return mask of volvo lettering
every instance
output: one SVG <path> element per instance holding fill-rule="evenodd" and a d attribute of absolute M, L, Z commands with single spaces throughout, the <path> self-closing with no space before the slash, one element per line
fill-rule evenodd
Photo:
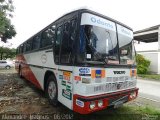
<path fill-rule="evenodd" d="M 116 74 L 125 74 L 125 71 L 113 71 L 115 75 Z"/>

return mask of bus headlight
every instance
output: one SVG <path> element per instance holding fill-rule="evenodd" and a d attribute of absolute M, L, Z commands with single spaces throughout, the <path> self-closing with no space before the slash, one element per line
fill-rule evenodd
<path fill-rule="evenodd" d="M 133 92 L 132 96 L 135 98 L 136 96 L 136 92 Z"/>
<path fill-rule="evenodd" d="M 98 102 L 98 107 L 102 107 L 103 106 L 103 102 L 104 101 L 100 100 Z"/>
<path fill-rule="evenodd" d="M 94 109 L 96 104 L 94 104 L 96 103 L 92 101 L 90 104 L 90 109 Z"/>
<path fill-rule="evenodd" d="M 135 98 L 136 96 L 136 92 L 132 92 L 130 95 L 130 98 Z"/>

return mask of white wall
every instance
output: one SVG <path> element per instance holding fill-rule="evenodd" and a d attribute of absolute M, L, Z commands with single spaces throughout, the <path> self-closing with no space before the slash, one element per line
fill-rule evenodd
<path fill-rule="evenodd" d="M 135 46 L 135 48 L 137 52 L 142 51 L 151 51 L 156 50 L 157 51 L 159 47 L 159 46 L 158 42 L 154 42 L 150 43 L 140 42 L 140 43 L 139 45 L 136 41 Z"/>
<path fill-rule="evenodd" d="M 160 74 L 160 28 L 159 26 L 158 38 L 159 48 L 158 52 L 159 50 L 158 59 L 158 74 Z"/>
<path fill-rule="evenodd" d="M 158 74 L 160 74 L 160 51 L 158 54 Z"/>
<path fill-rule="evenodd" d="M 149 71 L 157 74 L 160 74 L 160 70 L 158 66 L 160 66 L 157 64 L 160 64 L 160 61 L 159 63 L 160 59 L 160 53 L 156 52 L 138 52 L 138 54 L 142 54 L 145 58 L 151 61 L 150 68 L 149 66 Z M 159 59 L 159 60 L 158 60 L 158 59 Z"/>
<path fill-rule="evenodd" d="M 159 49 L 160 51 L 160 28 L 159 26 L 158 38 Z"/>
<path fill-rule="evenodd" d="M 160 52 L 158 52 L 160 46 L 159 45 L 160 42 L 156 42 L 148 43 L 140 42 L 140 43 L 139 45 L 136 41 L 135 46 L 135 48 L 138 54 L 142 54 L 145 58 L 151 61 L 150 68 L 149 66 L 149 71 L 153 73 L 160 74 Z"/>

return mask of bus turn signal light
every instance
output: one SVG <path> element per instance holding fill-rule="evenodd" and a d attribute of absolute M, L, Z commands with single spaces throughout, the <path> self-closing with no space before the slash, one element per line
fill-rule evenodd
<path fill-rule="evenodd" d="M 91 110 L 95 108 L 96 104 L 93 100 L 90 104 L 90 108 Z"/>
<path fill-rule="evenodd" d="M 102 107 L 103 106 L 103 102 L 104 101 L 100 100 L 98 102 L 98 107 Z"/>

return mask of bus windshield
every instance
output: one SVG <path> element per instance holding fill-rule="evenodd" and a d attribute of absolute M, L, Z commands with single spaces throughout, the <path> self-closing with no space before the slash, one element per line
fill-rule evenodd
<path fill-rule="evenodd" d="M 86 51 L 87 62 L 89 63 L 89 61 L 93 63 L 93 60 L 96 64 L 96 61 L 104 63 L 108 62 L 109 58 L 110 59 L 118 63 L 119 63 L 118 59 L 118 55 L 117 42 L 116 33 L 112 31 L 107 30 L 107 29 L 96 26 L 89 25 L 80 26 L 84 29 L 84 33 L 83 31 L 85 41 Z"/>
<path fill-rule="evenodd" d="M 80 30 L 80 54 L 81 58 L 80 61 L 81 63 L 100 64 L 134 64 L 134 51 L 132 43 L 133 36 L 132 31 L 122 26 L 114 23 L 105 19 L 95 16 L 86 14 L 82 16 Z M 85 15 L 85 19 L 84 17 Z M 117 26 L 117 30 L 116 28 Z"/>
<path fill-rule="evenodd" d="M 132 41 L 133 39 L 133 32 L 130 30 L 122 26 L 117 24 L 118 38 L 119 43 L 120 59 L 120 63 L 123 64 L 134 64 L 135 62 L 135 51 L 134 46 Z"/>

